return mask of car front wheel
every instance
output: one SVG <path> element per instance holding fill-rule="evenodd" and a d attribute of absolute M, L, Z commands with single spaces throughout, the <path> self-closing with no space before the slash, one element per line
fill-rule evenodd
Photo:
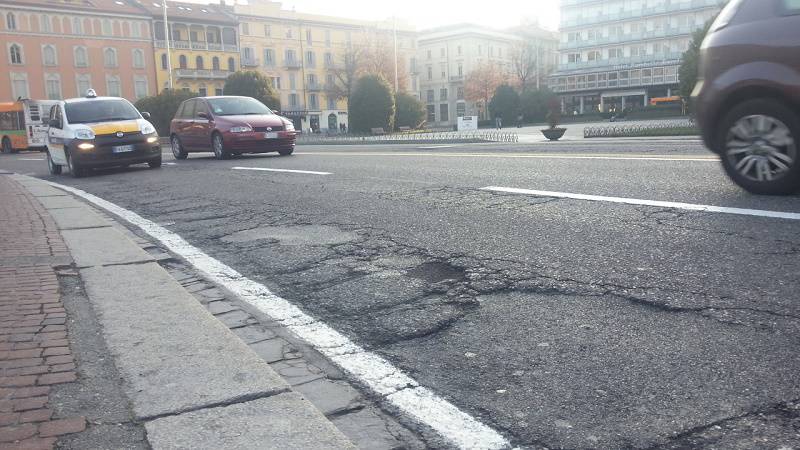
<path fill-rule="evenodd" d="M 71 175 L 75 178 L 80 178 L 86 176 L 86 169 L 81 167 L 74 162 L 69 152 L 66 152 L 66 156 L 67 166 Z"/>
<path fill-rule="evenodd" d="M 217 133 L 212 136 L 212 146 L 216 159 L 221 160 L 229 159 L 230 155 L 225 149 L 224 145 L 224 141 L 222 135 Z"/>
<path fill-rule="evenodd" d="M 54 163 L 54 162 L 49 151 L 48 150 L 46 156 L 48 167 L 49 173 L 52 175 L 60 175 L 62 172 L 62 166 Z"/>
<path fill-rule="evenodd" d="M 723 119 L 718 142 L 722 163 L 729 177 L 737 184 L 751 193 L 770 195 L 785 195 L 797 192 L 800 188 L 800 162 L 798 162 L 798 145 L 797 140 L 800 136 L 800 120 L 795 113 L 776 100 L 766 99 L 759 99 L 745 102 L 733 108 Z"/>

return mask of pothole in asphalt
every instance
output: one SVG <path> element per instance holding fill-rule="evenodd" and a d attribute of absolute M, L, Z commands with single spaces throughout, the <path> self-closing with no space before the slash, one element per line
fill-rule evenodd
<path fill-rule="evenodd" d="M 406 275 L 432 283 L 437 283 L 446 280 L 462 281 L 466 279 L 466 275 L 463 269 L 446 263 L 438 262 L 428 262 L 420 265 L 408 271 Z"/>
<path fill-rule="evenodd" d="M 303 226 L 281 227 L 262 227 L 241 231 L 221 238 L 223 242 L 237 243 L 268 239 L 273 240 L 277 240 L 280 244 L 289 246 L 308 245 L 331 245 L 340 244 L 357 240 L 359 236 L 355 233 L 342 231 L 335 227 L 319 225 L 301 225 Z"/>

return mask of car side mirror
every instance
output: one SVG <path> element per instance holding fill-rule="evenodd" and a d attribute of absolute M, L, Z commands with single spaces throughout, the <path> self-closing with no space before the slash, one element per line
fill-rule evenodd
<path fill-rule="evenodd" d="M 199 118 L 207 119 L 209 118 L 208 114 L 205 112 L 198 112 L 197 114 Z"/>
<path fill-rule="evenodd" d="M 151 114 L 148 112 L 142 112 L 141 114 L 144 119 L 149 120 L 151 118 Z"/>
<path fill-rule="evenodd" d="M 56 128 L 60 128 L 60 121 L 56 119 L 51 119 L 49 122 L 49 126 L 52 127 Z"/>

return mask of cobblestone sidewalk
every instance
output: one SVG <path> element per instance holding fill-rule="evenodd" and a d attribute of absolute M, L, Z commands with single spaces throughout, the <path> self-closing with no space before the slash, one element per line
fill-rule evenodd
<path fill-rule="evenodd" d="M 55 224 L 38 201 L 9 176 L 0 174 L 0 285 L 0 450 L 21 449 L 53 449 L 59 436 L 85 430 L 86 424 L 84 417 L 59 417 L 48 402 L 52 385 L 77 381 L 75 362 L 67 339 L 66 312 L 61 302 L 56 267 L 69 259 L 69 255 Z"/>

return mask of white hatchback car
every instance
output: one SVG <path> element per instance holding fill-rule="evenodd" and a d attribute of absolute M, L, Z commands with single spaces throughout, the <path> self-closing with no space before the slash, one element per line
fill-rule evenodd
<path fill-rule="evenodd" d="M 50 173 L 56 175 L 62 173 L 62 167 L 66 166 L 72 175 L 76 177 L 84 176 L 90 168 L 128 166 L 134 164 L 147 163 L 152 168 L 160 167 L 162 162 L 161 148 L 155 127 L 148 121 L 149 113 L 141 113 L 126 99 L 115 97 L 97 97 L 93 90 L 89 90 L 86 97 L 59 101 L 50 109 L 47 138 L 47 160 Z"/>

